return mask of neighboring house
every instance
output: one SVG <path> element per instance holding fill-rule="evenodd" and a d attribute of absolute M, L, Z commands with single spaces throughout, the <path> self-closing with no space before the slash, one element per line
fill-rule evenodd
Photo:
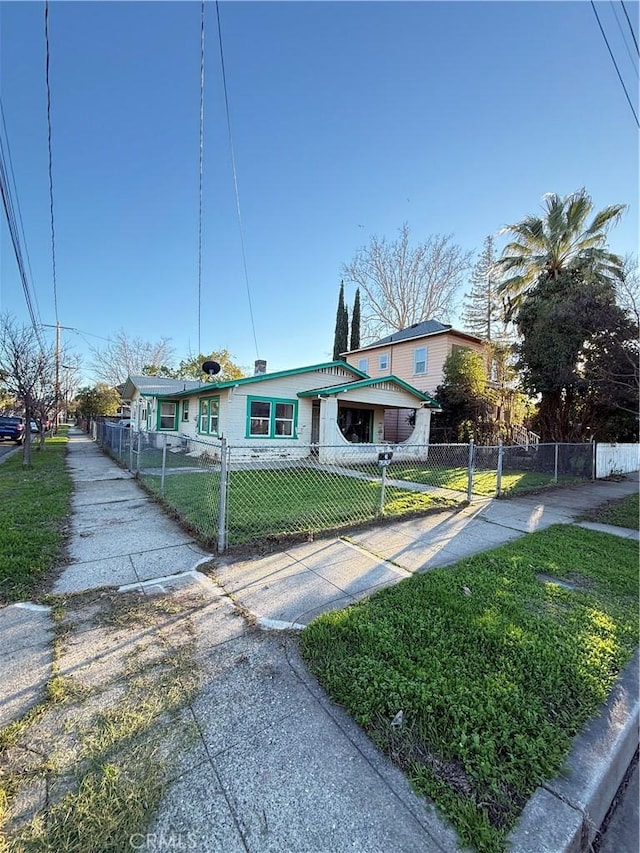
<path fill-rule="evenodd" d="M 132 429 L 139 432 L 164 433 L 172 440 L 196 439 L 207 444 L 197 445 L 207 452 L 219 446 L 223 436 L 234 449 L 246 448 L 248 457 L 253 449 L 273 448 L 273 455 L 299 459 L 317 453 L 321 462 L 345 459 L 356 444 L 362 447 L 362 458 L 374 457 L 375 446 L 388 440 L 384 431 L 385 411 L 416 409 L 415 427 L 402 446 L 409 457 L 429 443 L 430 417 L 437 404 L 432 398 L 396 376 L 370 377 L 364 372 L 341 361 L 337 361 L 271 373 L 258 372 L 254 376 L 219 382 L 186 381 L 144 376 L 129 376 L 121 397 L 131 408 Z"/>
<path fill-rule="evenodd" d="M 443 380 L 443 370 L 446 359 L 456 348 L 467 349 L 484 355 L 484 344 L 482 339 L 471 334 L 453 329 L 451 325 L 443 324 L 433 320 L 427 320 L 395 332 L 368 345 L 344 354 L 347 363 L 363 371 L 373 378 L 381 378 L 393 374 L 430 397 Z M 412 412 L 397 409 L 388 413 L 385 422 L 385 432 L 392 441 L 402 441 L 411 431 Z"/>

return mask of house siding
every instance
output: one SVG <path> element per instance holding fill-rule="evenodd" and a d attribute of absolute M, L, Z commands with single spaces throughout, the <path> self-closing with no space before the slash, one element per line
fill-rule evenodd
<path fill-rule="evenodd" d="M 424 393 L 434 394 L 438 385 L 442 383 L 444 364 L 454 345 L 462 346 L 483 354 L 483 344 L 457 335 L 454 333 L 449 332 L 395 343 L 389 343 L 363 351 L 347 354 L 346 361 L 356 367 L 363 357 L 367 357 L 369 366 L 368 373 L 373 379 L 392 374 L 405 381 Z M 425 374 L 414 374 L 414 351 L 422 346 L 427 349 L 427 369 Z M 379 355 L 388 354 L 388 370 L 379 371 Z"/>
<path fill-rule="evenodd" d="M 215 458 L 219 451 L 221 438 L 226 438 L 233 451 L 234 461 L 253 463 L 258 460 L 307 458 L 311 451 L 314 404 L 327 388 L 326 394 L 321 397 L 321 414 L 317 439 L 320 444 L 333 444 L 336 454 L 339 448 L 348 456 L 353 446 L 340 431 L 337 422 L 338 407 L 353 407 L 367 409 L 373 412 L 371 440 L 375 444 L 388 440 L 384 428 L 385 411 L 388 407 L 419 408 L 424 401 L 393 381 L 353 388 L 359 380 L 349 369 L 340 365 L 332 365 L 314 370 L 243 382 L 225 387 L 203 385 L 175 398 L 169 394 L 159 400 L 177 402 L 178 413 L 182 412 L 183 401 L 188 400 L 189 421 L 178 420 L 176 430 L 162 430 L 169 447 L 191 440 L 190 453 L 210 453 Z M 248 434 L 248 404 L 251 399 L 293 403 L 297 414 L 294 420 L 294 433 L 293 437 L 268 435 L 252 436 Z M 213 397 L 219 400 L 218 437 L 198 432 L 200 400 Z M 152 432 L 156 429 L 159 399 L 151 395 L 143 395 L 148 412 L 147 422 L 134 421 L 136 428 Z M 425 429 L 418 430 L 412 439 L 415 444 L 428 442 L 429 417 L 424 414 Z M 132 411 L 138 411 L 141 395 L 136 391 L 132 398 Z M 308 390 L 310 396 L 298 396 L 300 392 Z"/>

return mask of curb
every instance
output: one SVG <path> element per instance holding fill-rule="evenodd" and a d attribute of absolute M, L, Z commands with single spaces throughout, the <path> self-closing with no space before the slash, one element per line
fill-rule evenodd
<path fill-rule="evenodd" d="M 518 853 L 582 853 L 590 848 L 622 782 L 639 744 L 640 700 L 639 695 L 640 655 L 637 650 L 634 657 L 619 678 L 602 708 L 600 716 L 590 721 L 582 732 L 575 738 L 562 775 L 536 790 L 526 805 L 519 823 L 508 839 L 509 847 Z"/>

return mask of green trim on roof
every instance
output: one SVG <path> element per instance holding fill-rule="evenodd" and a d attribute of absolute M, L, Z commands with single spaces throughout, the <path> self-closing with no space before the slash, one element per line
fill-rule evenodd
<path fill-rule="evenodd" d="M 166 397 L 173 399 L 198 394 L 205 390 L 209 392 L 215 392 L 237 386 L 317 371 L 329 367 L 341 367 L 359 377 L 367 379 L 368 375 L 362 371 L 342 360 L 303 367 L 263 374 L 215 383 L 205 383 L 200 387 L 175 393 L 159 394 L 151 395 L 159 398 Z"/>
<path fill-rule="evenodd" d="M 400 387 L 413 395 L 435 407 L 439 408 L 439 405 L 435 399 L 421 391 L 415 388 L 403 380 L 391 374 L 383 377 L 365 379 L 340 385 L 299 392 L 297 397 L 327 397 L 345 391 L 353 390 L 359 388 L 369 387 L 391 381 Z"/>

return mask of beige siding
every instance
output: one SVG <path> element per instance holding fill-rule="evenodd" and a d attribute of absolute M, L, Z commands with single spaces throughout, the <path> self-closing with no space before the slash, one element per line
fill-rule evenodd
<path fill-rule="evenodd" d="M 442 383 L 444 362 L 451 352 L 454 345 L 463 346 L 478 352 L 483 353 L 483 345 L 449 332 L 390 344 L 347 355 L 347 362 L 357 368 L 362 357 L 368 359 L 367 373 L 373 378 L 392 374 L 404 380 L 414 387 L 428 394 L 433 394 L 438 385 Z M 427 351 L 427 369 L 425 374 L 414 375 L 414 352 L 421 347 L 425 347 Z M 388 355 L 389 370 L 380 371 L 379 366 L 379 355 Z"/>

